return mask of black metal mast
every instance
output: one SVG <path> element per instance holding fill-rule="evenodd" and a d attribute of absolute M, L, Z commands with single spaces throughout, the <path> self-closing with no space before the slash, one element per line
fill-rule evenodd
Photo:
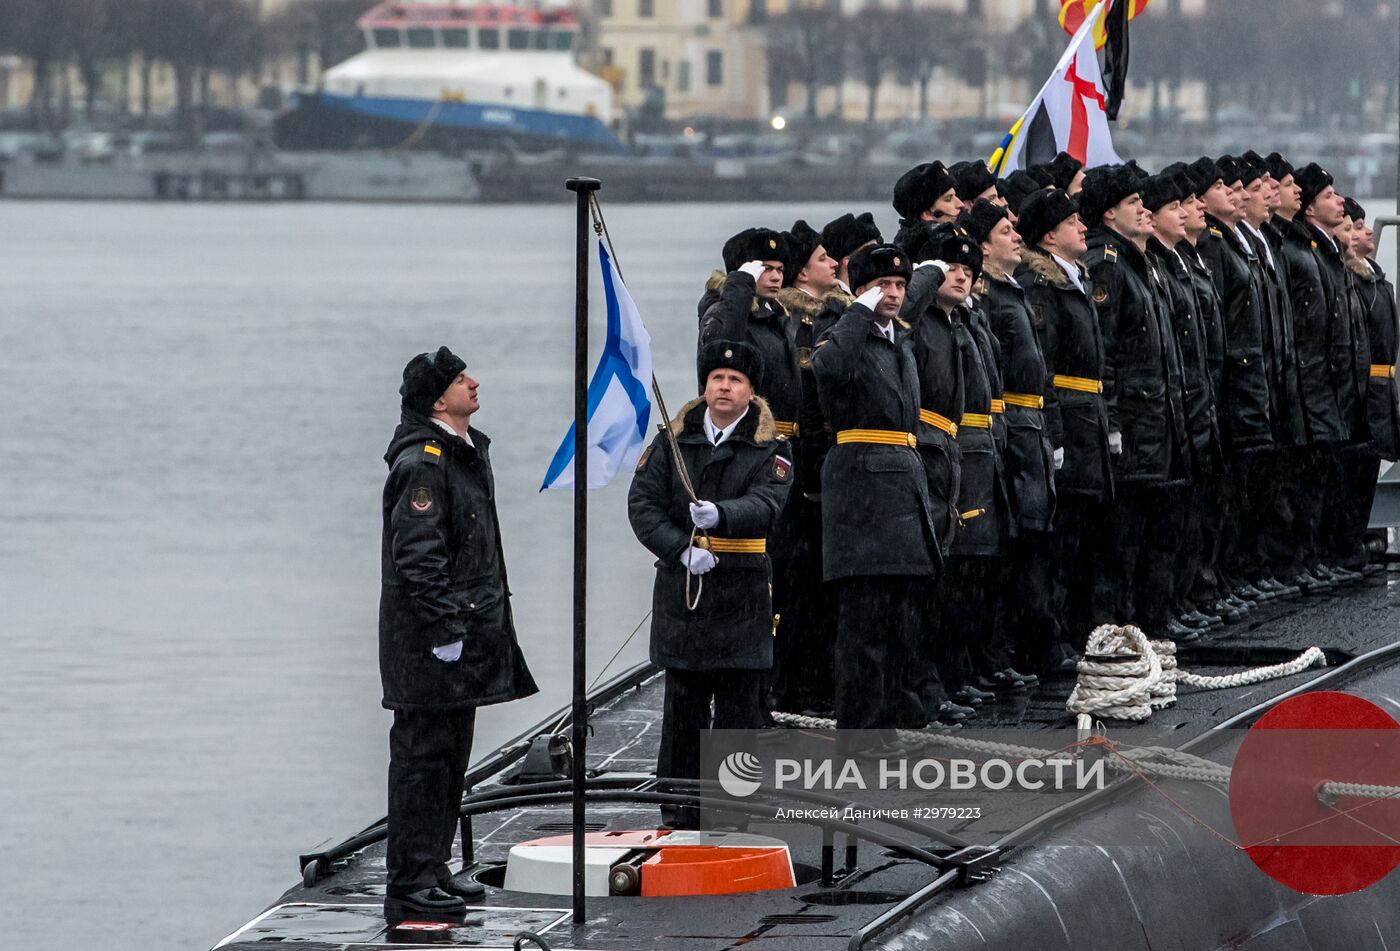
<path fill-rule="evenodd" d="M 575 418 L 574 426 L 573 627 L 572 768 L 572 859 L 573 924 L 579 928 L 585 922 L 585 834 L 586 706 L 586 599 L 588 448 L 588 336 L 589 206 L 593 193 L 601 187 L 601 181 L 592 178 L 581 177 L 568 179 L 565 184 L 576 196 Z"/>

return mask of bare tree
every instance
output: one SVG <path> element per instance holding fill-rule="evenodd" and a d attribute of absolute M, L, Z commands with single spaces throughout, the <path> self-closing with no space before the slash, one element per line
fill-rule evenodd
<path fill-rule="evenodd" d="M 818 97 L 822 86 L 839 84 L 845 77 L 845 39 L 842 18 L 822 4 L 816 6 L 795 3 L 788 12 L 767 20 L 764 29 L 768 47 L 769 79 L 771 86 L 783 88 L 784 92 L 773 96 L 775 101 L 784 101 L 787 82 L 796 81 L 803 85 L 806 93 L 806 114 L 809 119 L 816 119 Z"/>
<path fill-rule="evenodd" d="M 851 60 L 857 75 L 867 91 L 866 122 L 872 123 L 876 120 L 879 87 L 885 74 L 891 70 L 895 46 L 894 35 L 898 22 L 894 13 L 878 6 L 878 0 L 866 0 L 866 8 L 846 18 L 846 34 L 849 40 Z"/>
<path fill-rule="evenodd" d="M 28 59 L 31 63 L 33 86 L 29 108 L 31 125 L 36 128 L 55 132 L 61 123 L 54 109 L 54 69 L 62 64 L 66 50 L 63 17 L 56 16 L 48 0 L 0 0 L 0 42 L 4 49 Z"/>

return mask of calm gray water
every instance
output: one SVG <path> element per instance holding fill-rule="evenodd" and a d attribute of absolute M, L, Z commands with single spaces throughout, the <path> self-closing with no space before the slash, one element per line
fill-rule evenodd
<path fill-rule="evenodd" d="M 543 692 L 535 699 L 483 711 L 477 751 L 483 753 L 568 701 L 570 651 L 571 497 L 535 491 L 572 414 L 573 208 L 563 189 L 558 207 L 195 206 L 0 204 L 0 843 L 0 946 L 31 949 L 204 949 L 241 925 L 297 880 L 296 854 L 382 817 L 389 717 L 380 707 L 375 644 L 383 451 L 397 418 L 399 372 L 410 355 L 446 343 L 464 355 L 483 388 L 479 426 L 491 434 L 519 633 Z M 802 214 L 818 226 L 848 208 L 733 205 L 609 208 L 619 260 L 653 336 L 657 370 L 674 409 L 694 392 L 695 301 L 727 235 L 754 223 L 783 227 Z M 626 527 L 626 480 L 592 495 L 591 674 L 596 672 L 649 609 L 651 562 Z M 646 657 L 644 630 L 613 670 Z"/>

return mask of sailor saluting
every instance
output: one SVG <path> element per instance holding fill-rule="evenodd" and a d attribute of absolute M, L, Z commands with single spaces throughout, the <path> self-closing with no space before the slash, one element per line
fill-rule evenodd
<path fill-rule="evenodd" d="M 760 725 L 762 674 L 773 665 L 771 571 L 766 542 L 787 499 L 794 464 L 767 402 L 753 393 L 763 386 L 764 366 L 758 350 L 748 344 L 721 340 L 705 345 L 698 360 L 705 393 L 685 406 L 641 456 L 629 493 L 629 518 L 638 540 L 657 557 L 650 648 L 651 661 L 666 671 L 664 709 L 657 775 L 673 779 L 700 778 L 700 730 L 711 727 L 711 702 L 714 729 L 757 729 Z M 671 827 L 696 828 L 699 820 L 693 807 L 662 807 L 663 817 Z M 678 467 L 672 453 L 677 450 L 684 464 Z"/>
<path fill-rule="evenodd" d="M 384 457 L 390 468 L 383 495 L 382 577 L 379 634 L 383 705 L 394 712 L 389 763 L 386 917 L 392 925 L 408 919 L 457 921 L 465 916 L 464 898 L 482 895 L 483 887 L 459 874 L 455 879 L 448 866 L 471 748 L 477 707 L 530 696 L 537 689 L 517 643 L 510 606 L 489 453 L 490 439 L 469 424 L 479 406 L 478 383 L 465 373 L 465 362 L 444 346 L 434 354 L 419 354 L 403 371 L 401 420 Z"/>

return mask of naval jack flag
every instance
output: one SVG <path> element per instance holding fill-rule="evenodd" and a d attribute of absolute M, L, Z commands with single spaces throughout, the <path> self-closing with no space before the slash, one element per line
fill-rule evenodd
<path fill-rule="evenodd" d="M 653 370 L 650 336 L 616 267 L 600 239 L 598 249 L 606 300 L 607 319 L 605 345 L 587 391 L 588 488 L 599 488 L 608 485 L 616 473 L 634 467 L 644 447 L 651 408 L 649 393 Z M 550 465 L 540 491 L 574 487 L 575 431 L 571 424 Z"/>
<path fill-rule="evenodd" d="M 988 163 L 999 178 L 1012 172 L 1051 160 L 1062 150 L 1083 162 L 1086 168 L 1122 162 L 1112 144 L 1103 82 L 1094 42 L 1094 32 L 1104 14 L 1105 5 L 1100 3 L 1085 18 L 1053 72 L 1022 117 L 1016 122 Z"/>

